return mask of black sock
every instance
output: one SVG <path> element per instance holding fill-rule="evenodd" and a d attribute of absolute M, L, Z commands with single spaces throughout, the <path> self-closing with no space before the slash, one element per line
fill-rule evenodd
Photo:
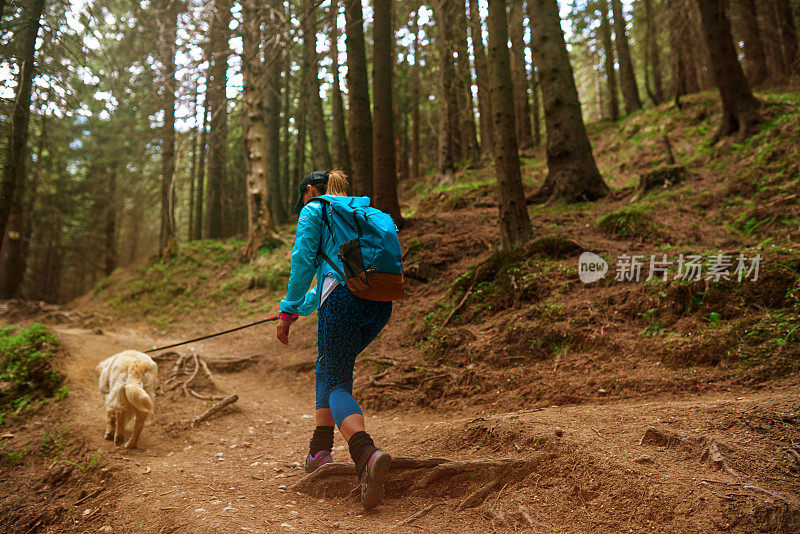
<path fill-rule="evenodd" d="M 313 457 L 320 451 L 324 450 L 328 451 L 332 451 L 334 436 L 334 426 L 317 426 L 314 431 L 314 433 L 310 442 L 309 454 Z"/>
<path fill-rule="evenodd" d="M 364 431 L 359 431 L 351 436 L 348 442 L 349 450 L 355 465 L 357 475 L 359 478 L 373 452 L 377 450 L 371 437 Z"/>

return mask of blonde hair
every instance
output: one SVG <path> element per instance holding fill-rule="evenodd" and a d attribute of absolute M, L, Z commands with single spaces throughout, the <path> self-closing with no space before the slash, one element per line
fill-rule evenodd
<path fill-rule="evenodd" d="M 326 194 L 338 196 L 348 196 L 348 190 L 349 186 L 345 172 L 341 170 L 332 170 L 328 172 L 328 180 L 326 186 Z"/>

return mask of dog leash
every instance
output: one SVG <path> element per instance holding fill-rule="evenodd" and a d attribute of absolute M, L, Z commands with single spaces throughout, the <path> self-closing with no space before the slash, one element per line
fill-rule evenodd
<path fill-rule="evenodd" d="M 228 330 L 205 336 L 161 347 L 151 349 L 143 352 L 148 353 L 155 352 L 182 345 L 215 337 L 219 336 L 243 329 L 261 324 L 279 319 L 280 315 L 276 315 L 276 316 L 261 320 L 245 325 L 234 328 Z"/>

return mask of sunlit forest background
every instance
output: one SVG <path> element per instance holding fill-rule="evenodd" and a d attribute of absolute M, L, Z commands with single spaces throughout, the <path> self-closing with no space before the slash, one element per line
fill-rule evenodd
<path fill-rule="evenodd" d="M 491 9 L 501 14 L 508 58 L 514 99 L 507 112 L 514 117 L 517 148 L 524 157 L 542 148 L 555 133 L 548 129 L 543 66 L 537 65 L 535 36 L 545 2 L 466 0 L 333 1 L 329 0 L 158 0 L 135 2 L 115 0 L 2 0 L 0 7 L 0 158 L 3 162 L 3 224 L 7 223 L 0 265 L 0 298 L 19 296 L 55 302 L 72 300 L 116 269 L 173 253 L 184 242 L 201 239 L 239 239 L 255 250 L 269 243 L 274 226 L 291 222 L 298 181 L 311 170 L 340 168 L 350 173 L 355 193 L 373 197 L 402 224 L 398 183 L 452 181 L 454 169 L 491 163 L 496 153 L 491 130 L 498 127 L 491 108 L 494 86 L 504 84 L 494 76 Z M 709 39 L 725 38 L 704 30 L 701 10 L 695 0 L 560 0 L 557 5 L 583 122 L 614 121 L 625 115 L 696 92 L 717 87 L 714 69 L 720 58 L 708 47 Z M 800 2 L 787 0 L 733 0 L 721 3 L 738 59 L 752 87 L 789 85 L 797 79 L 797 26 Z M 24 116 L 28 92 L 30 115 Z M 569 89 L 564 83 L 550 93 Z"/>

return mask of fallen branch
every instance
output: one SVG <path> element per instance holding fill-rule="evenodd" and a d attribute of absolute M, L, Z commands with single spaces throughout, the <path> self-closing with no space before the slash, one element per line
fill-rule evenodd
<path fill-rule="evenodd" d="M 100 494 L 102 490 L 103 489 L 99 488 L 81 498 L 73 504 L 76 506 Z"/>
<path fill-rule="evenodd" d="M 434 508 L 438 506 L 443 503 L 435 503 L 427 506 L 421 509 L 412 515 L 405 519 L 395 524 L 391 527 L 392 529 L 407 525 L 411 523 L 424 516 Z"/>
<path fill-rule="evenodd" d="M 234 394 L 222 400 L 217 404 L 208 409 L 208 410 L 196 418 L 191 422 L 191 426 L 195 426 L 200 423 L 207 420 L 212 416 L 216 414 L 226 407 L 234 403 L 238 400 L 238 395 Z"/>

